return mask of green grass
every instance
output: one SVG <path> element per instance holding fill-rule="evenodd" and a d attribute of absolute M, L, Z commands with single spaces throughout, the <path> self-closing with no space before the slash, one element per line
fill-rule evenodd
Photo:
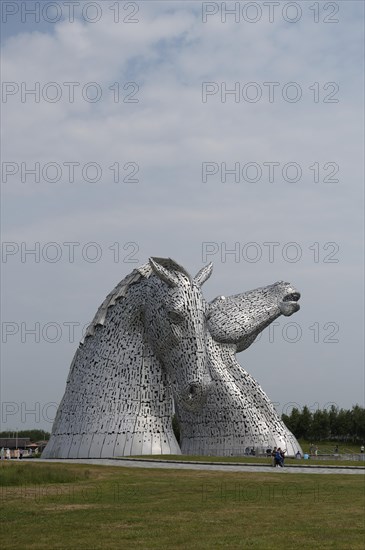
<path fill-rule="evenodd" d="M 48 465 L 37 463 L 27 464 L 25 468 L 23 463 L 18 461 L 13 462 L 3 461 L 0 464 L 0 487 L 13 486 L 36 485 L 43 484 L 68 483 L 84 479 L 88 479 L 89 475 L 89 470 L 85 468 L 82 472 L 77 468 L 65 468 L 61 465 L 52 464 Z"/>
<path fill-rule="evenodd" d="M 363 549 L 363 528 L 364 506 L 363 475 L 350 475 L 294 474 L 279 470 L 268 473 L 233 473 L 186 470 L 154 470 L 72 464 L 33 464 L 25 462 L 21 464 L 6 464 L 6 469 L 19 468 L 30 469 L 27 475 L 28 483 L 34 475 L 34 485 L 7 486 L 2 489 L 2 541 L 4 549 L 21 548 L 41 550 L 65 549 L 113 550 L 158 549 L 211 550 L 223 548 L 230 549 L 290 549 L 298 547 L 329 549 Z M 62 469 L 65 475 L 78 476 L 72 483 L 53 483 L 50 471 Z M 40 484 L 42 471 L 44 469 L 44 483 Z"/>

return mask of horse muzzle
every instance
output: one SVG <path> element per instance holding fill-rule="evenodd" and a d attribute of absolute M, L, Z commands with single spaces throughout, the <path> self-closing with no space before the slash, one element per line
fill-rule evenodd
<path fill-rule="evenodd" d="M 281 313 L 285 316 L 289 316 L 296 312 L 301 308 L 298 302 L 300 298 L 300 293 L 296 290 L 290 289 L 279 303 L 279 309 Z"/>

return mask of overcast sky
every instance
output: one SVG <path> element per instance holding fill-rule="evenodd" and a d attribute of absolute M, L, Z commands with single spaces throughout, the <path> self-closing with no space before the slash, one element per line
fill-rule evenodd
<path fill-rule="evenodd" d="M 275 5 L 241 2 L 237 14 L 224 13 L 234 2 L 102 2 L 75 2 L 73 18 L 70 6 L 54 2 L 35 16 L 22 11 L 22 5 L 34 8 L 35 2 L 4 2 L 2 17 L 2 241 L 2 429 L 50 428 L 56 406 L 62 397 L 71 360 L 87 324 L 106 295 L 124 276 L 153 256 L 172 257 L 194 275 L 207 262 L 214 261 L 214 273 L 203 289 L 206 298 L 234 294 L 283 280 L 291 282 L 302 294 L 300 311 L 288 319 L 283 317 L 237 358 L 258 381 L 282 414 L 293 404 L 324 408 L 330 403 L 347 408 L 364 401 L 363 344 L 363 98 L 363 3 L 354 1 L 324 3 L 300 2 Z"/>

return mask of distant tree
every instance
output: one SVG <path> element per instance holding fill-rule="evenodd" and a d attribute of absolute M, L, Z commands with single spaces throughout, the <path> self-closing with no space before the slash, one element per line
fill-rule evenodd
<path fill-rule="evenodd" d="M 33 442 L 44 440 L 48 440 L 50 437 L 50 433 L 45 431 L 39 430 L 40 429 L 23 430 L 19 431 L 10 429 L 12 430 L 8 430 L 0 432 L 0 437 L 5 438 L 10 438 L 14 437 L 25 438 L 29 437 L 32 443 Z"/>
<path fill-rule="evenodd" d="M 293 434 L 297 434 L 298 432 L 298 426 L 300 422 L 300 416 L 301 414 L 298 408 L 294 407 L 289 415 L 284 414 L 282 415 L 282 419 L 284 423 L 287 427 Z"/>
<path fill-rule="evenodd" d="M 351 433 L 354 438 L 364 441 L 365 439 L 365 408 L 360 407 L 359 405 L 354 405 L 351 412 L 352 414 L 351 429 Z"/>
<path fill-rule="evenodd" d="M 300 420 L 299 422 L 298 429 L 300 434 L 298 437 L 306 439 L 310 436 L 311 432 L 312 418 L 312 414 L 308 407 L 304 406 L 300 416 Z"/>
<path fill-rule="evenodd" d="M 334 438 L 338 438 L 339 434 L 338 415 L 338 409 L 339 408 L 332 404 L 329 413 L 330 434 L 330 437 Z"/>
<path fill-rule="evenodd" d="M 312 418 L 310 433 L 310 438 L 312 439 L 321 441 L 329 438 L 330 434 L 330 423 L 329 414 L 327 410 L 318 410 L 313 413 Z"/>
<path fill-rule="evenodd" d="M 312 413 L 306 405 L 300 412 L 297 408 L 293 408 L 290 415 L 282 414 L 282 420 L 293 433 L 298 438 L 318 440 L 335 439 L 341 441 L 365 441 L 365 408 L 358 405 L 354 405 L 351 410 L 339 409 L 333 404 L 330 409 L 318 410 Z"/>
<path fill-rule="evenodd" d="M 342 409 L 341 408 L 338 412 L 338 419 L 337 417 L 338 426 L 339 438 L 342 440 L 348 440 L 352 438 L 351 433 L 352 424 L 351 419 L 351 411 Z"/>

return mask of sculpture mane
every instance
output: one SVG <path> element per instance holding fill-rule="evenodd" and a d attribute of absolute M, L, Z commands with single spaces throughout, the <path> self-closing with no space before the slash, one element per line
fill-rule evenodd
<path fill-rule="evenodd" d="M 126 297 L 127 294 L 131 285 L 140 281 L 143 276 L 147 278 L 151 275 L 152 271 L 151 265 L 147 263 L 142 266 L 134 270 L 121 281 L 115 287 L 107 296 L 98 309 L 93 319 L 86 330 L 84 338 L 94 335 L 96 326 L 104 324 L 107 313 L 110 307 L 114 306 L 118 299 Z"/>

